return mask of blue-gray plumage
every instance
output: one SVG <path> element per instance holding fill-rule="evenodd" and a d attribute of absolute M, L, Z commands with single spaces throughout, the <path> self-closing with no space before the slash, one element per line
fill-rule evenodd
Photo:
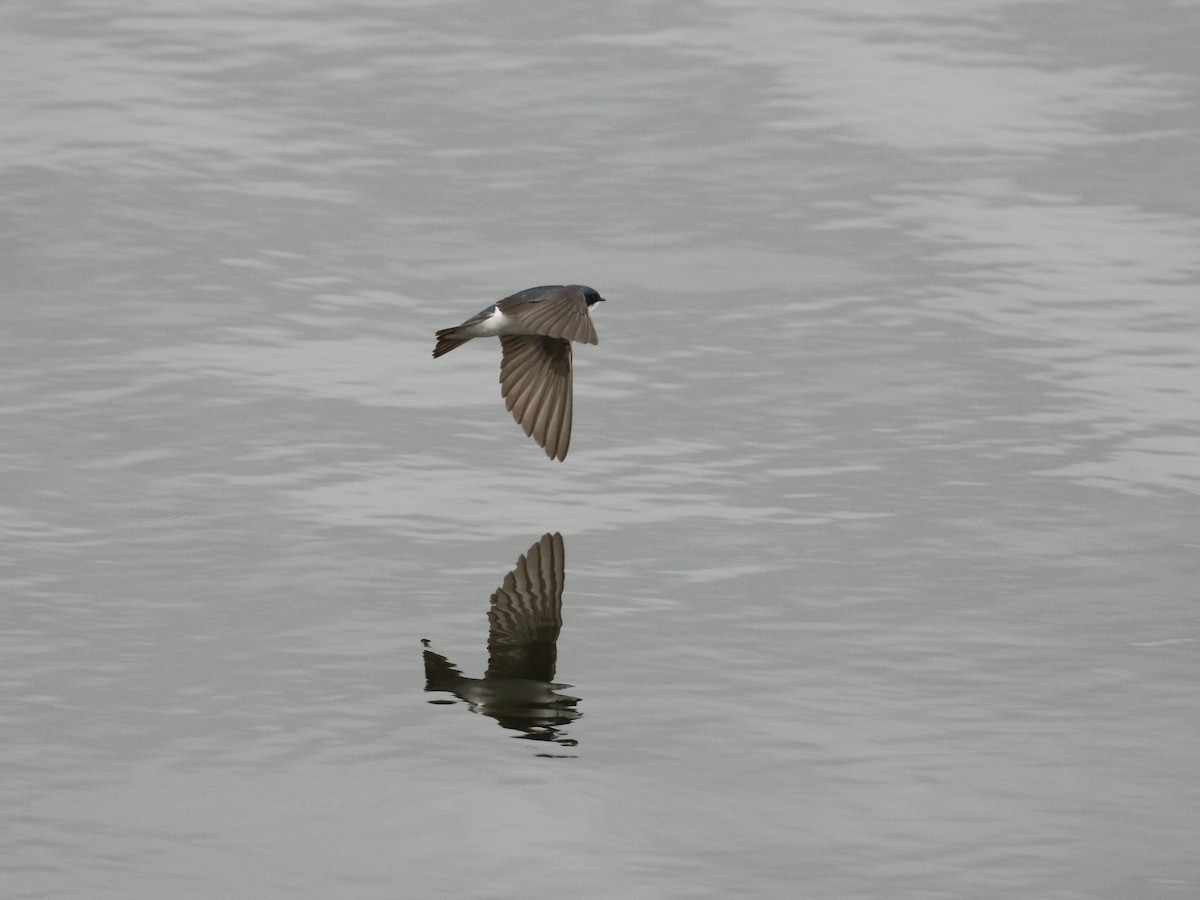
<path fill-rule="evenodd" d="M 499 337 L 502 348 L 500 381 L 506 405 L 522 428 L 542 446 L 550 458 L 565 460 L 570 440 L 573 406 L 571 341 L 598 344 L 598 338 L 589 313 L 594 304 L 605 300 L 594 289 L 581 285 L 550 285 L 529 288 L 507 297 L 455 327 L 439 330 L 433 356 L 438 357 L 477 337 Z"/>

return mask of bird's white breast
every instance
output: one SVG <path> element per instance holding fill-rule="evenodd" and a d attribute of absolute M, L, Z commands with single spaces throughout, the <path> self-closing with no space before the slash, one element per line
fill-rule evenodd
<path fill-rule="evenodd" d="M 536 333 L 525 326 L 511 316 L 507 315 L 497 308 L 493 308 L 492 314 L 487 318 L 468 327 L 460 329 L 460 334 L 474 338 L 504 335 L 527 335 Z"/>

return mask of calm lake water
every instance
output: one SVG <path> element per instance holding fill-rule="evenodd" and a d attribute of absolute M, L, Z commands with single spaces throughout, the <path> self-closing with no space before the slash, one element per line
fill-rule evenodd
<path fill-rule="evenodd" d="M 1200 888 L 1200 180 L 1200 10 L 1194 2 L 747 2 L 569 4 L 454 2 L 12 0 L 1 35 L 4 326 L 0 333 L 0 717 L 0 881 L 5 898 L 1040 898 L 1195 898 Z M 599 288 L 598 345 L 576 351 L 574 441 L 565 463 L 552 462 L 515 426 L 498 393 L 498 346 L 481 341 L 435 362 L 432 333 L 527 285 L 565 282 Z M 539 667 L 500 680 L 488 600 L 525 555 L 551 546 L 562 576 L 520 590 L 540 598 Z"/>

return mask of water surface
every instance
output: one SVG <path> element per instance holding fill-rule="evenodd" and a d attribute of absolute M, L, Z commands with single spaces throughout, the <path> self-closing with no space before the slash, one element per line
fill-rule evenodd
<path fill-rule="evenodd" d="M 0 334 L 3 713 L 1 870 L 8 897 L 517 897 L 1193 897 L 1200 886 L 1196 684 L 1200 468 L 1200 239 L 1195 21 L 1187 5 L 971 2 L 623 4 L 572 8 L 536 3 L 140 3 L 17 3 L 4 30 L 5 327 Z M 511 421 L 497 392 L 498 347 L 473 346 L 434 362 L 431 335 L 513 290 L 555 281 L 593 284 L 610 300 L 596 314 L 601 344 L 577 351 L 571 456 L 554 464 Z M 541 535 L 559 532 L 566 550 L 554 678 L 575 701 L 547 746 L 428 681 L 423 638 L 471 678 L 486 670 L 490 596 Z"/>

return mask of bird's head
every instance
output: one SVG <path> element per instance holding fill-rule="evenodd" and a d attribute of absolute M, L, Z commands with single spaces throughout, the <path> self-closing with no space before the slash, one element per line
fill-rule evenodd
<path fill-rule="evenodd" d="M 581 285 L 581 291 L 588 307 L 590 307 L 596 303 L 606 301 L 595 289 Z"/>

